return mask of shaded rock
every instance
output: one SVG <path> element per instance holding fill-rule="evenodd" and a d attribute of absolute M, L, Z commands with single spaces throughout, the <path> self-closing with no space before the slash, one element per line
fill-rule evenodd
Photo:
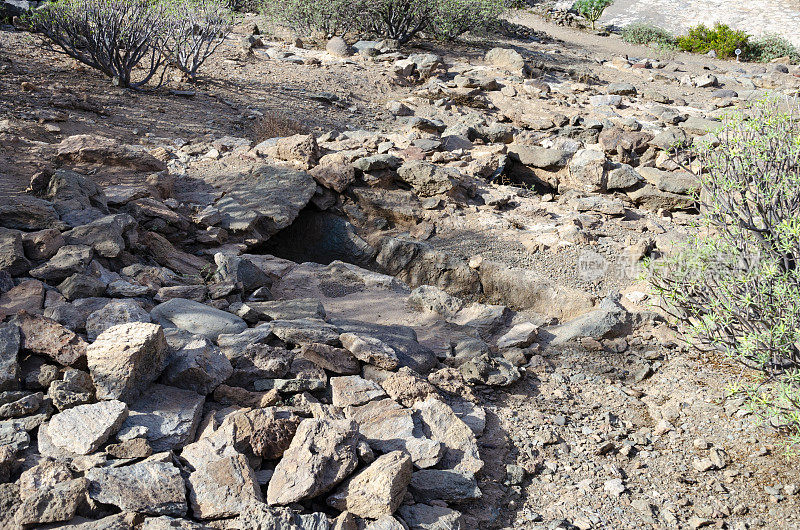
<path fill-rule="evenodd" d="M 384 516 L 369 524 L 365 528 L 365 530 L 407 530 L 407 527 L 392 516 Z"/>
<path fill-rule="evenodd" d="M 181 517 L 185 515 L 187 511 L 185 484 L 178 469 L 170 463 L 156 462 L 140 462 L 129 466 L 113 468 L 92 468 L 85 473 L 89 483 L 89 496 L 99 502 L 116 506 L 125 511 L 130 511 L 153 515 L 171 515 Z"/>
<path fill-rule="evenodd" d="M 415 498 L 418 502 L 442 501 L 459 503 L 480 498 L 482 494 L 473 475 L 459 473 L 454 471 L 437 469 L 422 469 L 414 472 L 409 487 Z"/>
<path fill-rule="evenodd" d="M 293 440 L 276 469 L 267 489 L 267 503 L 272 504 L 287 504 L 326 493 L 353 472 L 357 466 L 358 427 L 353 421 L 307 419 L 301 423 Z"/>
<path fill-rule="evenodd" d="M 74 333 L 55 321 L 42 316 L 21 312 L 12 321 L 19 327 L 21 339 L 21 348 L 34 353 L 45 356 L 62 365 L 66 366 L 73 365 L 85 356 L 87 351 L 87 343 Z"/>
<path fill-rule="evenodd" d="M 45 292 L 44 285 L 40 282 L 36 280 L 27 280 L 12 288 L 0 296 L 0 321 L 7 316 L 16 314 L 21 311 L 25 311 L 31 314 L 41 314 L 44 301 Z"/>
<path fill-rule="evenodd" d="M 18 276 L 27 272 L 32 267 L 25 256 L 21 232 L 15 230 L 0 228 L 0 272 L 6 272 L 14 276 Z"/>
<path fill-rule="evenodd" d="M 614 338 L 626 335 L 630 330 L 632 317 L 613 297 L 607 297 L 601 303 L 598 308 L 575 319 L 545 331 L 543 339 L 551 346 L 564 344 L 581 338 L 588 337 L 596 340 Z"/>
<path fill-rule="evenodd" d="M 53 433 L 52 442 L 55 446 L 73 453 L 85 455 L 95 451 L 113 434 L 118 431 L 128 415 L 128 408 L 125 403 L 115 400 L 111 400 L 90 404 L 80 405 L 54 415 L 50 421 L 48 431 Z"/>
<path fill-rule="evenodd" d="M 57 288 L 68 301 L 73 301 L 80 298 L 100 297 L 106 292 L 106 284 L 98 278 L 84 274 L 74 274 L 62 282 Z"/>
<path fill-rule="evenodd" d="M 60 220 L 58 214 L 50 202 L 27 195 L 19 195 L 5 198 L 0 205 L 0 226 L 7 228 L 29 231 L 42 230 L 64 226 Z"/>
<path fill-rule="evenodd" d="M 271 287 L 272 281 L 268 275 L 249 260 L 238 256 L 228 255 L 221 253 L 217 253 L 214 257 L 217 268 L 213 279 L 218 282 L 224 282 L 229 281 L 235 283 L 241 283 L 244 292 L 249 293 L 254 291 L 262 287 Z"/>
<path fill-rule="evenodd" d="M 313 343 L 303 345 L 299 357 L 310 361 L 325 370 L 339 374 L 352 375 L 360 373 L 361 366 L 357 359 L 346 349 L 334 347 L 326 344 Z"/>
<path fill-rule="evenodd" d="M 177 273 L 188 276 L 199 277 L 200 273 L 209 265 L 205 259 L 179 250 L 174 246 L 164 237 L 159 234 L 145 231 L 139 234 L 139 243 L 146 247 L 152 257 L 158 264 L 168 268 Z"/>
<path fill-rule="evenodd" d="M 24 499 L 36 495 L 38 491 L 49 489 L 54 487 L 61 483 L 71 480 L 73 475 L 68 465 L 62 462 L 47 459 L 43 459 L 39 464 L 23 472 L 20 477 L 19 483 L 21 499 Z"/>
<path fill-rule="evenodd" d="M 700 181 L 698 177 L 687 171 L 679 171 L 673 172 L 660 170 L 656 168 L 646 167 L 641 167 L 638 171 L 646 181 L 660 190 L 664 192 L 676 194 L 688 194 L 693 190 L 699 189 L 700 185 Z"/>
<path fill-rule="evenodd" d="M 135 226 L 135 221 L 129 214 L 118 214 L 103 217 L 88 224 L 76 227 L 64 234 L 66 243 L 72 245 L 82 245 L 92 247 L 98 255 L 109 258 L 117 258 L 126 248 L 124 233 Z"/>
<path fill-rule="evenodd" d="M 145 438 L 134 438 L 120 443 L 108 445 L 105 449 L 106 454 L 114 458 L 123 459 L 144 458 L 152 455 L 152 449 Z"/>
<path fill-rule="evenodd" d="M 58 249 L 65 245 L 65 241 L 60 231 L 53 228 L 49 228 L 35 232 L 23 233 L 22 237 L 25 254 L 29 259 L 36 260 L 42 260 L 49 259 L 57 253 Z"/>
<path fill-rule="evenodd" d="M 539 327 L 530 322 L 524 322 L 514 326 L 498 339 L 497 344 L 497 349 L 516 348 L 524 348 L 529 346 L 537 339 Z"/>
<path fill-rule="evenodd" d="M 44 264 L 30 270 L 29 274 L 33 277 L 49 282 L 57 283 L 76 273 L 84 273 L 92 258 L 93 252 L 90 246 L 78 245 L 65 245 L 59 249 L 57 253 L 48 261 Z"/>
<path fill-rule="evenodd" d="M 300 319 L 296 320 L 276 320 L 271 322 L 272 333 L 286 343 L 298 345 L 317 343 L 335 345 L 339 343 L 340 330 L 335 326 L 319 319 Z"/>
<path fill-rule="evenodd" d="M 162 171 L 166 169 L 165 163 L 148 153 L 144 147 L 125 144 L 121 143 L 117 140 L 97 135 L 82 134 L 67 137 L 58 144 L 56 157 L 58 161 L 65 162 L 95 164 L 116 165 L 143 171 Z"/>
<path fill-rule="evenodd" d="M 266 392 L 252 392 L 239 387 L 228 386 L 223 384 L 214 389 L 213 400 L 224 405 L 236 405 L 247 408 L 263 408 L 275 405 L 279 402 L 280 397 L 276 389 Z"/>
<path fill-rule="evenodd" d="M 231 363 L 214 344 L 207 339 L 174 330 L 169 330 L 166 335 L 170 349 L 167 359 L 167 366 L 162 375 L 162 379 L 170 385 L 195 392 L 202 395 L 209 394 L 218 386 L 232 375 L 233 369 Z"/>
<path fill-rule="evenodd" d="M 235 427 L 234 443 L 237 448 L 242 448 L 243 444 L 247 446 L 248 452 L 255 456 L 271 460 L 281 458 L 290 445 L 302 419 L 292 412 L 274 407 L 268 407 L 234 415 L 229 420 Z"/>
<path fill-rule="evenodd" d="M 236 334 L 248 328 L 247 324 L 237 316 L 201 303 L 186 299 L 174 298 L 153 308 L 150 314 L 153 320 L 166 328 L 176 327 L 194 334 L 203 336 L 210 340 L 215 340 L 222 334 Z"/>
<path fill-rule="evenodd" d="M 248 302 L 248 306 L 252 308 L 259 316 L 263 320 L 285 320 L 310 319 L 319 319 L 324 320 L 327 316 L 324 308 L 320 301 L 316 299 L 294 299 L 292 300 L 282 300 L 259 302 Z"/>
<path fill-rule="evenodd" d="M 511 145 L 508 149 L 509 154 L 513 160 L 527 166 L 543 169 L 557 169 L 566 165 L 570 158 L 570 154 L 563 150 L 546 148 L 538 146 L 518 145 Z"/>
<path fill-rule="evenodd" d="M 461 513 L 448 508 L 419 503 L 411 506 L 401 506 L 398 511 L 399 514 L 406 523 L 410 530 L 460 530 L 464 528 Z"/>
<path fill-rule="evenodd" d="M 121 429 L 121 433 L 128 432 L 141 427 L 145 428 L 144 436 L 151 446 L 154 452 L 167 451 L 180 448 L 192 441 L 200 421 L 204 401 L 204 397 L 190 390 L 185 390 L 169 386 L 154 384 L 147 389 L 141 397 L 131 403 L 128 417 Z"/>
<path fill-rule="evenodd" d="M 15 324 L 7 323 L 0 323 L 0 392 L 4 391 L 17 389 L 19 385 L 19 369 L 18 354 L 21 344 L 21 340 L 19 328 Z"/>
<path fill-rule="evenodd" d="M 424 161 L 409 161 L 399 168 L 397 172 L 400 179 L 411 186 L 418 195 L 425 197 L 442 194 L 453 195 L 459 195 L 459 187 L 463 193 L 461 177 L 457 170 L 440 166 Z"/>
<path fill-rule="evenodd" d="M 41 392 L 35 393 L 31 393 L 23 391 L 8 391 L 4 392 L 0 392 L 0 419 L 20 417 L 31 414 L 38 410 L 42 405 L 43 395 Z"/>
<path fill-rule="evenodd" d="M 194 516 L 201 519 L 215 519 L 239 515 L 247 504 L 263 501 L 261 492 L 252 469 L 243 455 L 236 455 L 213 462 L 191 473 L 188 479 L 189 497 Z"/>
<path fill-rule="evenodd" d="M 328 497 L 327 504 L 341 511 L 348 511 L 359 517 L 375 519 L 385 515 L 391 515 L 400 506 L 412 476 L 412 462 L 410 456 L 402 451 L 395 451 L 381 456 L 365 469 L 343 483 L 336 493 Z"/>
<path fill-rule="evenodd" d="M 74 369 L 69 369 L 64 372 L 63 380 L 52 382 L 47 392 L 48 396 L 59 410 L 65 410 L 72 407 L 88 403 L 94 400 L 94 386 L 89 373 Z"/>

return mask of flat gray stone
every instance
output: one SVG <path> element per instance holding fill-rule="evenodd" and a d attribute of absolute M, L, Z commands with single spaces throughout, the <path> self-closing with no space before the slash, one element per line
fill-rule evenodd
<path fill-rule="evenodd" d="M 155 452 L 167 451 L 180 448 L 192 441 L 201 418 L 204 397 L 192 391 L 158 384 L 154 384 L 137 400 L 131 403 L 128 417 L 120 430 L 121 434 L 134 428 L 142 427 L 146 429 L 145 437 Z"/>
<path fill-rule="evenodd" d="M 153 308 L 150 314 L 153 320 L 166 328 L 172 328 L 176 327 L 194 334 L 203 336 L 211 340 L 215 340 L 222 334 L 234 334 L 244 331 L 248 327 L 244 320 L 232 314 L 192 300 L 174 298 Z"/>
<path fill-rule="evenodd" d="M 129 466 L 113 468 L 109 467 L 89 469 L 86 473 L 86 477 L 89 481 L 89 496 L 99 502 L 116 506 L 122 510 L 154 515 L 169 515 L 181 517 L 186 515 L 187 509 L 185 485 L 179 470 L 172 463 L 152 462 L 140 462 Z"/>
<path fill-rule="evenodd" d="M 118 431 L 128 415 L 128 408 L 126 404 L 117 400 L 111 400 L 90 404 L 80 405 L 66 410 L 53 416 L 50 421 L 48 431 L 51 435 L 51 441 L 55 446 L 73 453 L 85 455 L 95 451 L 113 434 Z"/>

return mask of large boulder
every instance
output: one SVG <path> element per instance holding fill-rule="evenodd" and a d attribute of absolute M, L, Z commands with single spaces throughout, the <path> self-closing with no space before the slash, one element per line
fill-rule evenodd
<path fill-rule="evenodd" d="M 167 358 L 167 345 L 162 327 L 156 324 L 135 322 L 112 327 L 100 334 L 95 341 L 88 347 L 86 352 L 89 370 L 96 389 L 98 399 L 118 399 L 129 403 L 136 399 L 165 369 Z"/>
<path fill-rule="evenodd" d="M 301 423 L 290 446 L 276 468 L 267 490 L 267 503 L 272 504 L 287 504 L 315 497 L 332 489 L 354 471 L 358 463 L 358 427 L 354 422 L 345 420 L 307 419 Z"/>
<path fill-rule="evenodd" d="M 246 322 L 237 316 L 201 303 L 186 299 L 174 298 L 153 308 L 151 312 L 152 319 L 166 328 L 177 328 L 206 338 L 210 340 L 215 340 L 222 334 L 236 334 L 248 328 Z"/>
<path fill-rule="evenodd" d="M 525 60 L 521 54 L 513 49 L 507 48 L 496 47 L 491 49 L 486 53 L 485 58 L 486 63 L 514 74 L 524 76 L 528 74 L 528 67 Z"/>
<path fill-rule="evenodd" d="M 57 146 L 56 160 L 62 162 L 111 165 L 123 166 L 132 169 L 144 171 L 162 171 L 166 169 L 166 164 L 147 152 L 144 147 L 125 144 L 113 139 L 96 135 L 83 134 L 70 136 L 61 141 Z"/>

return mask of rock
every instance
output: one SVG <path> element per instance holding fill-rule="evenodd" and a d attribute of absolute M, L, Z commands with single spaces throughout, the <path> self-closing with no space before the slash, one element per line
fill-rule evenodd
<path fill-rule="evenodd" d="M 637 90 L 635 86 L 629 83 L 619 82 L 611 83 L 607 86 L 607 93 L 609 94 L 625 96 L 637 96 Z"/>
<path fill-rule="evenodd" d="M 698 190 L 700 186 L 700 181 L 698 177 L 687 171 L 682 170 L 674 172 L 664 171 L 650 167 L 641 167 L 639 172 L 647 182 L 664 192 L 676 194 L 689 194 L 694 190 Z"/>
<path fill-rule="evenodd" d="M 424 161 L 411 161 L 403 164 L 398 170 L 398 175 L 401 180 L 411 186 L 418 195 L 425 197 L 442 194 L 453 195 L 459 195 L 462 184 L 460 176 L 457 170 L 443 167 Z"/>
<path fill-rule="evenodd" d="M 582 191 L 591 192 L 595 192 L 602 191 L 604 187 L 606 178 L 606 160 L 605 156 L 602 152 L 590 149 L 582 149 L 575 153 L 569 165 L 569 186 Z"/>
<path fill-rule="evenodd" d="M 204 338 L 181 333 L 183 337 L 176 339 L 177 333 L 171 332 L 166 334 L 170 349 L 167 359 L 167 366 L 162 375 L 163 380 L 173 386 L 183 389 L 190 390 L 202 395 L 210 393 L 233 374 L 233 368 L 230 362 L 213 343 Z"/>
<path fill-rule="evenodd" d="M 136 399 L 161 373 L 165 369 L 167 358 L 167 346 L 163 330 L 160 325 L 134 322 L 115 326 L 106 330 L 88 347 L 86 352 L 89 370 L 97 391 L 97 399 L 119 399 L 129 403 Z"/>
<path fill-rule="evenodd" d="M 518 145 L 511 144 L 508 148 L 508 152 L 513 160 L 527 166 L 537 168 L 554 170 L 565 166 L 568 162 L 570 158 L 570 154 L 560 149 L 552 149 L 538 146 Z"/>
<path fill-rule="evenodd" d="M 21 311 L 25 311 L 31 314 L 41 314 L 44 301 L 45 292 L 44 285 L 40 282 L 36 280 L 27 280 L 12 288 L 0 296 L 0 320 L 10 315 L 15 315 Z"/>
<path fill-rule="evenodd" d="M 358 423 L 360 431 L 372 448 L 383 453 L 395 451 L 405 451 L 409 453 L 415 466 L 419 468 L 433 467 L 440 461 L 442 456 L 442 444 L 437 441 L 421 436 L 415 424 L 413 411 L 403 407 L 390 398 L 379 400 L 374 400 L 360 406 L 346 407 L 344 412 L 347 418 L 354 420 Z"/>
<path fill-rule="evenodd" d="M 345 42 L 343 38 L 339 36 L 335 36 L 328 41 L 326 45 L 326 51 L 332 55 L 344 58 L 349 57 L 353 55 L 353 49 Z"/>
<path fill-rule="evenodd" d="M 333 373 L 348 375 L 352 375 L 360 373 L 361 367 L 359 362 L 350 352 L 345 349 L 332 346 L 325 344 L 314 343 L 303 345 L 299 357 L 310 361 L 322 368 Z"/>
<path fill-rule="evenodd" d="M 483 467 L 483 462 L 480 458 L 476 440 L 472 431 L 447 405 L 435 398 L 431 398 L 425 401 L 416 403 L 413 407 L 419 414 L 425 432 L 434 440 L 441 442 L 445 447 L 445 452 L 439 464 L 440 468 L 466 473 L 478 473 Z"/>
<path fill-rule="evenodd" d="M 283 341 L 289 344 L 300 345 L 315 343 L 334 345 L 338 344 L 341 332 L 338 327 L 319 319 L 299 319 L 297 320 L 275 320 L 270 323 L 273 334 Z"/>
<path fill-rule="evenodd" d="M 137 223 L 129 214 L 119 214 L 102 217 L 88 224 L 76 227 L 63 234 L 67 244 L 89 246 L 99 255 L 108 258 L 116 258 L 125 250 L 126 244 L 123 235 Z"/>
<path fill-rule="evenodd" d="M 19 370 L 18 353 L 20 348 L 21 342 L 19 327 L 14 324 L 8 323 L 0 323 L 0 392 L 17 389 L 19 386 Z"/>
<path fill-rule="evenodd" d="M 27 195 L 18 195 L 10 197 L 6 197 L 0 205 L 0 226 L 11 229 L 33 231 L 57 228 L 63 226 L 56 211 L 50 202 Z"/>
<path fill-rule="evenodd" d="M 280 160 L 293 162 L 303 169 L 310 169 L 316 165 L 320 157 L 320 151 L 314 135 L 308 135 L 299 134 L 277 139 L 274 145 L 269 147 L 264 147 L 256 146 L 256 150 L 261 149 L 268 155 Z"/>
<path fill-rule="evenodd" d="M 594 107 L 598 107 L 607 106 L 619 108 L 622 104 L 622 97 L 618 95 L 595 95 L 589 97 L 589 104 Z"/>
<path fill-rule="evenodd" d="M 44 264 L 31 270 L 29 274 L 33 277 L 44 281 L 57 283 L 63 281 L 68 277 L 76 273 L 84 273 L 92 258 L 93 252 L 90 246 L 78 245 L 65 245 L 59 249 L 55 256 Z"/>
<path fill-rule="evenodd" d="M 51 488 L 40 490 L 24 499 L 16 512 L 15 519 L 16 524 L 22 526 L 67 521 L 74 517 L 79 507 L 85 502 L 87 491 L 87 479 L 80 478 L 60 483 Z"/>
<path fill-rule="evenodd" d="M 520 377 L 519 372 L 515 366 L 503 358 L 493 357 L 488 354 L 482 354 L 460 365 L 459 369 L 465 381 L 471 384 L 482 384 L 492 386 L 507 386 L 517 381 Z"/>
<path fill-rule="evenodd" d="M 627 196 L 637 205 L 652 211 L 666 210 L 670 211 L 680 209 L 690 208 L 694 203 L 693 199 L 689 196 L 661 191 L 654 186 L 649 184 L 645 184 L 630 191 L 626 191 Z"/>
<path fill-rule="evenodd" d="M 407 530 L 407 526 L 401 523 L 395 518 L 391 516 L 384 516 L 369 524 L 365 528 L 365 530 Z"/>
<path fill-rule="evenodd" d="M 179 274 L 192 277 L 198 277 L 202 271 L 208 267 L 207 261 L 200 257 L 181 251 L 176 248 L 164 237 L 153 232 L 143 231 L 139 236 L 139 243 L 146 248 L 154 260 L 160 265 L 174 271 Z"/>
<path fill-rule="evenodd" d="M 524 322 L 516 325 L 497 340 L 497 348 L 501 350 L 509 348 L 524 348 L 529 346 L 537 339 L 539 327 L 530 322 Z"/>
<path fill-rule="evenodd" d="M 62 282 L 57 288 L 68 301 L 73 301 L 79 298 L 101 297 L 106 291 L 106 283 L 95 277 L 84 274 L 74 274 Z"/>
<path fill-rule="evenodd" d="M 64 366 L 71 366 L 86 356 L 87 350 L 87 343 L 74 333 L 58 323 L 42 316 L 30 314 L 23 311 L 16 316 L 12 321 L 19 327 L 21 339 L 21 348 L 37 354 L 45 356 Z"/>
<path fill-rule="evenodd" d="M 236 405 L 247 408 L 263 408 L 278 404 L 280 397 L 276 389 L 268 392 L 251 392 L 241 388 L 228 386 L 223 384 L 214 389 L 213 400 L 224 405 Z"/>
<path fill-rule="evenodd" d="M 65 410 L 75 406 L 89 403 L 94 400 L 94 386 L 89 373 L 74 369 L 69 369 L 64 372 L 63 380 L 59 381 L 53 381 L 48 390 L 48 396 L 59 410 Z"/>
<path fill-rule="evenodd" d="M 609 190 L 625 189 L 633 187 L 642 181 L 642 176 L 628 164 L 620 164 L 619 167 L 609 170 L 607 176 L 606 189 Z"/>
<path fill-rule="evenodd" d="M 57 414 L 52 417 L 49 424 L 48 431 L 52 433 L 52 444 L 73 453 L 84 455 L 94 452 L 113 434 L 118 431 L 128 415 L 128 408 L 125 403 L 115 400 L 110 400 L 92 404 L 80 405 Z"/>
<path fill-rule="evenodd" d="M 267 503 L 272 504 L 287 504 L 314 497 L 327 492 L 347 477 L 357 466 L 358 427 L 354 422 L 343 420 L 306 419 L 299 426 L 294 438 L 276 468 L 267 490 Z"/>
<path fill-rule="evenodd" d="M 0 272 L 6 272 L 14 276 L 19 276 L 27 273 L 31 266 L 25 255 L 21 232 L 14 230 L 4 228 L 0 228 Z"/>
<path fill-rule="evenodd" d="M 409 530 L 460 530 L 464 528 L 461 513 L 448 508 L 419 503 L 411 506 L 401 506 L 398 511 L 399 515 L 408 526 Z"/>
<path fill-rule="evenodd" d="M 719 130 L 723 125 L 722 121 L 693 116 L 689 116 L 679 127 L 687 133 L 693 135 L 702 135 Z"/>
<path fill-rule="evenodd" d="M 166 164 L 148 153 L 144 147 L 128 145 L 121 143 L 117 140 L 97 135 L 82 134 L 70 136 L 61 141 L 57 146 L 56 160 L 71 163 L 116 165 L 142 171 L 162 171 L 166 169 Z"/>
<path fill-rule="evenodd" d="M 61 483 L 71 480 L 73 475 L 68 465 L 62 462 L 46 459 L 42 459 L 39 464 L 27 470 L 22 473 L 19 480 L 20 496 L 23 500 L 35 495 L 41 490 L 51 489 Z"/>
<path fill-rule="evenodd" d="M 30 393 L 23 391 L 9 391 L 5 392 L 0 392 L 0 419 L 22 417 L 33 413 L 41 407 L 43 398 L 43 393 Z"/>
<path fill-rule="evenodd" d="M 192 391 L 158 384 L 154 384 L 147 389 L 141 397 L 131 403 L 127 420 L 122 425 L 121 434 L 142 427 L 146 430 L 144 435 L 154 452 L 168 451 L 181 448 L 193 440 L 201 419 L 204 397 Z"/>
<path fill-rule="evenodd" d="M 89 314 L 86 320 L 85 328 L 87 336 L 90 341 L 96 340 L 99 335 L 109 328 L 122 324 L 136 322 L 148 323 L 151 321 L 149 313 L 142 308 L 135 300 L 112 300 L 107 303 L 101 308 Z"/>
<path fill-rule="evenodd" d="M 598 308 L 575 319 L 550 329 L 546 330 L 543 340 L 552 346 L 565 344 L 581 338 L 588 337 L 597 340 L 620 337 L 625 335 L 631 324 L 631 315 L 612 297 L 608 297 L 601 302 Z"/>
<path fill-rule="evenodd" d="M 332 377 L 330 381 L 332 405 L 343 408 L 350 405 L 361 405 L 372 400 L 386 397 L 386 393 L 378 384 L 373 381 L 364 379 L 355 375 L 344 377 Z"/>
<path fill-rule="evenodd" d="M 293 300 L 281 300 L 262 302 L 248 302 L 248 304 L 259 316 L 263 320 L 273 320 L 326 319 L 326 314 L 325 309 L 319 300 L 315 299 L 295 299 Z"/>
<path fill-rule="evenodd" d="M 191 300 L 174 298 L 153 308 L 150 314 L 153 320 L 166 328 L 172 328 L 176 327 L 196 335 L 200 335 L 210 340 L 215 340 L 222 334 L 236 334 L 248 328 L 246 322 L 237 316 Z"/>
<path fill-rule="evenodd" d="M 422 469 L 414 472 L 409 487 L 417 502 L 441 501 L 458 503 L 480 498 L 482 494 L 473 475 L 458 473 L 450 470 L 430 469 Z"/>
<path fill-rule="evenodd" d="M 395 400 L 407 407 L 410 407 L 418 401 L 424 401 L 429 397 L 438 395 L 436 388 L 426 380 L 411 370 L 407 367 L 403 367 L 395 373 L 384 379 L 380 383 L 381 387 Z"/>
<path fill-rule="evenodd" d="M 212 462 L 190 474 L 188 479 L 189 497 L 194 516 L 200 519 L 217 519 L 239 515 L 248 503 L 263 502 L 261 492 L 252 469 L 243 455 L 237 455 Z"/>
<path fill-rule="evenodd" d="M 327 504 L 338 510 L 347 511 L 359 517 L 374 519 L 393 514 L 403 500 L 408 485 L 412 476 L 412 462 L 410 456 L 402 451 L 395 451 L 381 456 L 365 469 L 349 479 L 332 495 L 328 497 Z"/>
<path fill-rule="evenodd" d="M 106 454 L 114 458 L 121 459 L 145 458 L 152 455 L 152 449 L 145 438 L 134 438 L 117 444 L 111 444 L 106 447 Z"/>
<path fill-rule="evenodd" d="M 187 509 L 185 485 L 178 469 L 170 463 L 146 461 L 123 467 L 92 468 L 86 472 L 86 477 L 89 481 L 89 496 L 99 502 L 116 506 L 124 511 L 130 511 L 153 515 L 169 515 L 181 517 L 186 515 Z"/>
<path fill-rule="evenodd" d="M 649 143 L 653 146 L 665 151 L 670 151 L 676 147 L 687 145 L 688 139 L 687 134 L 683 129 L 676 127 L 668 127 L 668 128 L 658 133 Z"/>
<path fill-rule="evenodd" d="M 500 68 L 515 74 L 525 76 L 528 72 L 528 68 L 524 59 L 521 54 L 514 50 L 509 48 L 504 48 L 496 47 L 489 50 L 485 56 L 485 62 L 490 65 Z"/>
<path fill-rule="evenodd" d="M 249 260 L 241 257 L 217 253 L 214 257 L 217 268 L 213 279 L 218 282 L 223 282 L 228 281 L 236 283 L 241 283 L 244 292 L 250 293 L 262 287 L 271 287 L 272 281 L 267 274 L 257 267 Z"/>
<path fill-rule="evenodd" d="M 363 337 L 353 333 L 344 333 L 339 336 L 339 339 L 345 349 L 349 351 L 358 359 L 363 362 L 371 364 L 386 370 L 395 370 L 401 365 L 394 350 L 379 339 L 372 337 Z"/>
<path fill-rule="evenodd" d="M 254 456 L 270 460 L 281 458 L 292 442 L 302 418 L 289 411 L 280 409 L 276 407 L 269 407 L 245 412 L 232 416 L 230 422 L 236 427 L 235 444 L 239 447 L 243 444 L 249 445 L 249 450 Z"/>

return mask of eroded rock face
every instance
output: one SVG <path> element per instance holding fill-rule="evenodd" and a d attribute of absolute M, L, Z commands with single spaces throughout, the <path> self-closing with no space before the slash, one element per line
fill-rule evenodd
<path fill-rule="evenodd" d="M 97 399 L 118 399 L 128 402 L 135 400 L 164 370 L 167 358 L 167 346 L 163 330 L 159 325 L 147 323 L 129 323 L 112 327 L 100 334 L 95 341 L 87 349 L 87 360 L 91 376 L 97 390 Z"/>
<path fill-rule="evenodd" d="M 287 504 L 316 496 L 329 491 L 354 471 L 358 462 L 358 427 L 353 421 L 307 419 L 301 423 L 290 446 L 276 468 L 267 490 L 267 503 L 272 504 Z"/>
<path fill-rule="evenodd" d="M 119 507 L 122 511 L 130 511 L 153 515 L 169 515 L 181 517 L 186 515 L 187 509 L 185 485 L 178 469 L 173 464 L 158 462 L 140 462 L 129 466 L 114 468 L 93 468 L 87 471 L 86 478 L 89 482 L 89 494 L 94 500 Z"/>
<path fill-rule="evenodd" d="M 336 493 L 327 498 L 327 504 L 341 511 L 348 511 L 357 516 L 372 519 L 393 514 L 402 501 L 407 487 L 411 480 L 412 464 L 410 456 L 406 453 L 401 451 L 395 451 L 381 456 L 365 469 L 345 482 Z"/>

